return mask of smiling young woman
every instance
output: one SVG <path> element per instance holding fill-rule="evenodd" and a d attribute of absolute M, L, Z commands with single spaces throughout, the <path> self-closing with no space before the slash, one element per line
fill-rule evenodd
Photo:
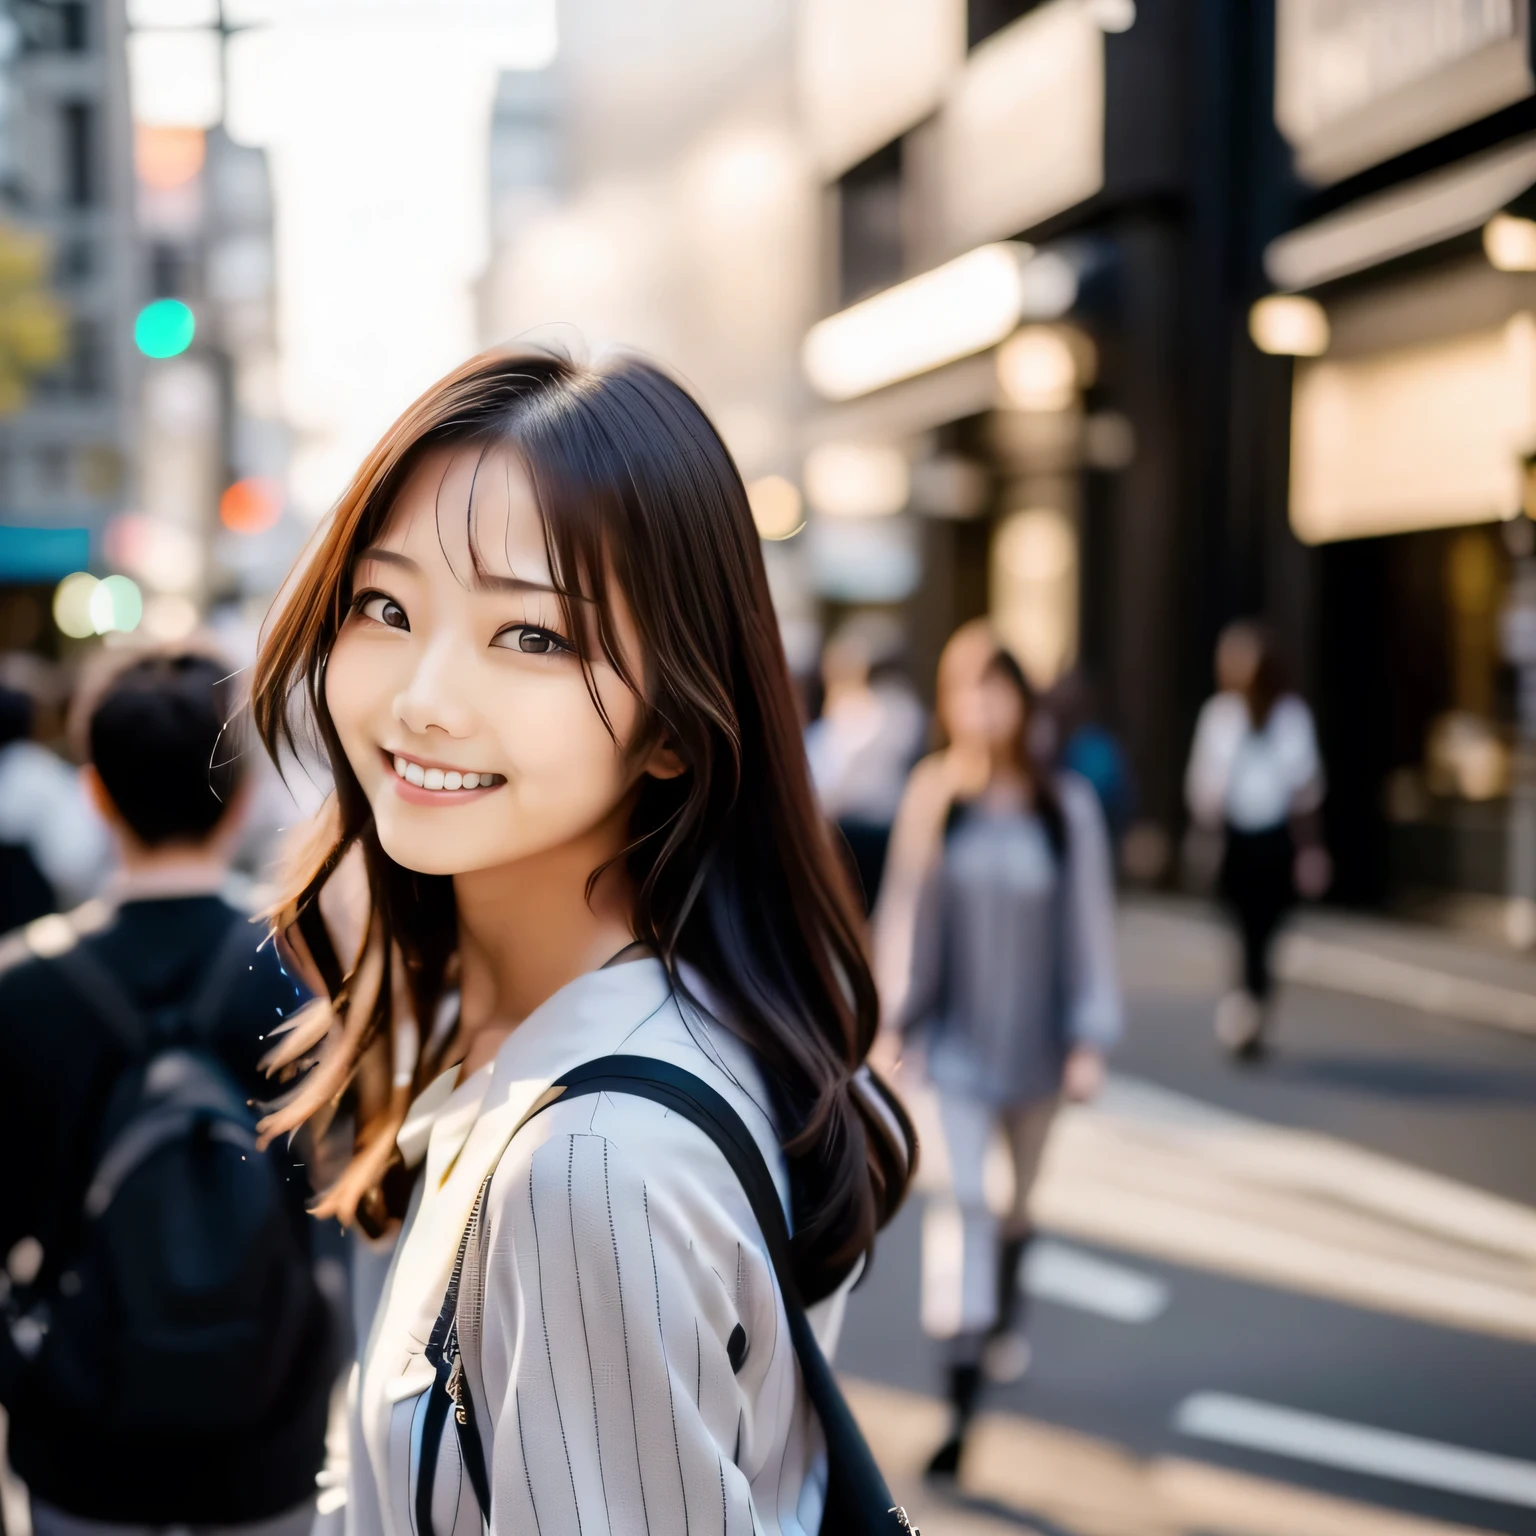
<path fill-rule="evenodd" d="M 814 1532 L 829 1488 L 825 1441 L 797 1356 L 796 1297 L 829 1342 L 848 1286 L 904 1191 L 915 1151 L 906 1119 L 864 1067 L 877 1007 L 851 893 L 812 799 L 789 682 L 742 481 L 707 417 L 674 381 L 638 360 L 592 371 L 551 356 L 491 354 L 472 360 L 413 404 L 361 469 L 276 613 L 256 668 L 254 714 L 273 754 L 313 727 L 336 781 L 319 851 L 275 919 L 327 994 L 278 1045 L 274 1069 L 309 1068 L 264 1124 L 268 1137 L 349 1105 L 357 1153 L 317 1208 L 380 1235 L 404 1223 L 361 1368 L 353 1442 L 353 1528 L 430 1534 L 480 1528 L 473 1498 L 431 1474 L 432 1335 L 473 1215 L 486 1241 L 476 1359 L 465 1359 L 491 1529 L 545 1533 L 628 1529 Z M 618 1055 L 668 1063 L 719 1094 L 764 1158 L 793 1235 L 780 1271 L 736 1170 L 689 1118 L 625 1092 L 566 1099 L 537 1114 L 578 1066 Z M 319 895 L 352 849 L 366 867 L 368 908 L 356 952 L 338 953 Z"/>

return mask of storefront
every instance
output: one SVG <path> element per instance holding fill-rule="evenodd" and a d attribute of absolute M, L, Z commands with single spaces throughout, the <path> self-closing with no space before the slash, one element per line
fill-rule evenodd
<path fill-rule="evenodd" d="M 929 688 L 941 643 L 961 621 L 988 612 L 1041 687 L 1082 665 L 1146 779 L 1175 779 L 1170 700 L 1178 693 L 1179 641 L 1171 617 L 1179 548 L 1180 454 L 1171 450 L 1177 409 L 1164 364 L 1180 301 L 1179 230 L 1156 201 L 1179 183 L 1181 149 L 1165 66 L 1179 19 L 1168 8 L 1063 0 L 1014 8 L 903 0 L 900 20 L 865 0 L 815 6 L 802 71 L 811 133 L 823 147 L 828 200 L 827 313 L 807 334 L 802 362 L 819 403 L 804 418 L 803 485 L 811 518 L 794 556 L 806 563 L 825 627 L 857 608 L 884 607 L 902 620 L 913 681 Z M 838 52 L 847 37 L 863 41 L 859 55 Z"/>
<path fill-rule="evenodd" d="M 1332 788 L 1329 814 L 1343 897 L 1446 909 L 1496 897 L 1512 938 L 1535 938 L 1522 846 L 1528 764 L 1519 707 L 1523 595 L 1536 544 L 1531 468 L 1536 456 L 1536 147 L 1528 4 L 1396 6 L 1393 0 L 1281 0 L 1277 17 L 1276 117 L 1314 186 L 1317 215 L 1269 245 L 1264 267 L 1283 300 L 1254 307 L 1253 338 L 1266 350 L 1295 354 L 1290 410 L 1289 525 L 1313 551 L 1306 649 Z"/>

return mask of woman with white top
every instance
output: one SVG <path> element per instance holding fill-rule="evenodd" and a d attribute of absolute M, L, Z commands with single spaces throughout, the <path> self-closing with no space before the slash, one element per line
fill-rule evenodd
<path fill-rule="evenodd" d="M 922 1045 L 927 1079 L 936 1091 L 962 1243 L 956 1296 L 925 1299 L 925 1314 L 944 1325 L 953 1421 L 948 1436 L 928 1464 L 931 1477 L 956 1476 L 984 1375 L 1001 1382 L 1016 1379 L 1028 1365 L 1019 1295 L 1020 1265 L 1032 1234 L 1030 1196 L 1060 1100 L 1093 1098 L 1103 1081 L 1105 1054 L 1121 1036 L 1122 1008 L 1115 956 L 1114 882 L 1107 827 L 1093 786 L 1076 774 L 1045 771 L 1027 745 L 1035 696 L 1013 655 L 989 636 L 989 647 L 970 676 L 955 662 L 947 670 L 943 712 L 955 765 L 943 830 L 918 899 L 900 1027 Z M 989 1143 L 1001 1131 L 1014 1171 L 1012 1204 L 1000 1221 L 986 1201 L 984 1166 Z M 954 1269 L 940 1258 L 924 1276 Z M 925 1225 L 925 1241 L 943 1229 Z"/>
<path fill-rule="evenodd" d="M 700 1531 L 795 1536 L 819 1530 L 828 1498 L 828 1442 L 799 1363 L 800 1334 L 757 1210 L 717 1140 L 651 1098 L 562 1088 L 582 1064 L 628 1058 L 679 1067 L 723 1099 L 765 1162 L 791 1231 L 792 1286 L 829 1348 L 847 1290 L 904 1190 L 913 1151 L 904 1117 L 863 1068 L 877 1016 L 854 900 L 812 796 L 759 548 L 740 477 L 708 419 L 676 382 L 637 360 L 591 370 L 545 354 L 483 355 L 432 387 L 402 416 L 365 463 L 282 600 L 257 662 L 253 709 L 270 749 L 309 733 L 324 748 L 336 785 L 311 861 L 277 914 L 278 931 L 323 985 L 323 997 L 273 1052 L 279 1072 L 314 1062 L 264 1124 L 268 1137 L 350 1106 L 357 1151 L 317 1208 L 396 1244 L 354 1387 L 348 1529 L 362 1536 L 466 1536 L 486 1523 L 497 1536 Z M 347 946 L 322 910 L 321 891 L 354 849 L 368 876 L 362 942 Z M 443 1320 L 451 1318 L 469 1391 L 445 1417 L 438 1399 Z"/>
<path fill-rule="evenodd" d="M 1221 634 L 1216 653 L 1218 692 L 1202 706 L 1186 775 L 1186 800 L 1196 824 L 1225 837 L 1219 888 L 1236 921 L 1242 939 L 1243 985 L 1217 1005 L 1216 1034 L 1238 1060 L 1250 1062 L 1263 1058 L 1272 983 L 1270 953 L 1275 934 L 1298 895 L 1319 896 L 1329 883 L 1330 865 L 1320 837 L 1320 811 L 1325 785 L 1312 716 L 1302 699 L 1286 688 L 1282 669 L 1260 630 L 1248 623 L 1234 623 Z"/>

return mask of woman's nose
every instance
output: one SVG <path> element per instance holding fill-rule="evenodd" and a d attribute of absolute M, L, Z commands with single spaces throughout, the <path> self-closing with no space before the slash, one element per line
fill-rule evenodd
<path fill-rule="evenodd" d="M 394 713 L 411 733 L 424 736 L 434 729 L 453 737 L 467 737 L 474 728 L 473 710 L 463 690 L 463 681 L 469 673 L 468 659 L 450 638 L 446 637 L 426 646 L 405 687 L 394 697 Z"/>

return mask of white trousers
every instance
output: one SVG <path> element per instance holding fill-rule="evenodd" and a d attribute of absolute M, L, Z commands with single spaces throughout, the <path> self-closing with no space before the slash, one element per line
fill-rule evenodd
<path fill-rule="evenodd" d="M 998 1248 L 1003 1240 L 1025 1236 L 1030 1231 L 1029 1200 L 1058 1103 L 1057 1096 L 1002 1108 L 942 1088 L 938 1092 L 940 1117 L 949 1165 L 953 1207 L 924 1222 L 924 1319 L 929 1331 L 943 1337 L 984 1332 L 996 1322 Z M 999 1130 L 1005 1136 L 1015 1184 L 1011 1202 L 1001 1219 L 989 1208 L 984 1187 L 987 1152 Z"/>

